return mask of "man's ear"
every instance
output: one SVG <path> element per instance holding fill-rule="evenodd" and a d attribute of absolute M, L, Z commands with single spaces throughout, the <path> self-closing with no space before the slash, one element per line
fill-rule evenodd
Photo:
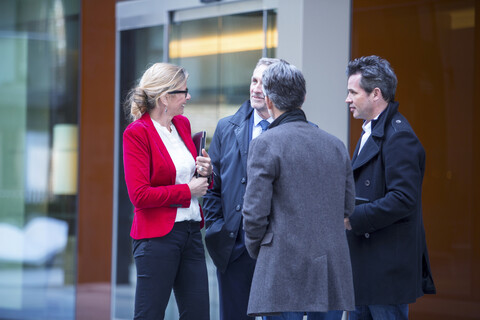
<path fill-rule="evenodd" d="M 376 87 L 375 87 L 372 92 L 373 96 L 373 99 L 376 101 L 380 99 L 384 100 L 383 97 L 382 93 L 380 88 Z"/>
<path fill-rule="evenodd" d="M 269 98 L 268 96 L 265 96 L 265 100 L 267 107 L 269 110 L 273 110 L 273 103 Z"/>

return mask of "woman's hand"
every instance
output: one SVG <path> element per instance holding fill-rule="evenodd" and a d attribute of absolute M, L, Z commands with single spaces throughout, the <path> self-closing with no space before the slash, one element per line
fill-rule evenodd
<path fill-rule="evenodd" d="M 189 187 L 192 195 L 192 199 L 194 197 L 200 197 L 206 194 L 207 188 L 208 190 L 208 185 L 207 178 L 203 177 L 198 177 L 200 178 L 193 177 L 191 181 L 188 184 Z"/>
<path fill-rule="evenodd" d="M 202 149 L 202 155 L 204 156 L 198 156 L 196 159 L 196 164 L 197 172 L 202 176 L 207 177 L 211 175 L 213 170 L 213 168 L 211 164 L 211 160 L 208 154 L 205 150 L 206 149 Z"/>

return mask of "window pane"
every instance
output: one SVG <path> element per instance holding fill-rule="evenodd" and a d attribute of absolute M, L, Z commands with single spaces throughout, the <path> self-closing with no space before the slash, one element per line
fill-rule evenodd
<path fill-rule="evenodd" d="M 0 318 L 23 319 L 73 319 L 75 302 L 75 272 L 74 263 L 76 234 L 77 148 L 79 15 L 79 0 L 44 0 L 40 1 L 6 0 L 0 3 L 1 20 L 0 31 L 0 107 L 2 114 L 0 121 Z"/>
<path fill-rule="evenodd" d="M 263 28 L 263 12 L 256 12 L 174 23 L 172 30 L 172 38 L 170 42 L 170 61 L 175 64 L 181 65 L 187 69 L 190 75 L 188 85 L 192 98 L 188 103 L 185 112 L 191 123 L 193 132 L 207 130 L 209 139 L 212 135 L 219 119 L 228 115 L 234 114 L 241 104 L 249 98 L 249 85 L 253 70 L 258 60 L 262 55 L 262 51 L 266 45 L 268 56 L 274 56 L 277 44 L 276 15 L 274 11 L 268 11 L 267 18 L 268 31 L 266 37 Z"/>
<path fill-rule="evenodd" d="M 169 45 L 170 62 L 185 67 L 189 73 L 188 87 L 192 97 L 185 109 L 185 115 L 190 120 L 192 127 L 192 132 L 207 130 L 207 141 L 210 142 L 219 119 L 234 114 L 245 100 L 249 99 L 250 80 L 257 61 L 262 57 L 262 53 L 265 48 L 268 56 L 273 57 L 277 46 L 276 13 L 269 10 L 266 14 L 267 24 L 267 34 L 263 30 L 264 12 L 256 12 L 188 21 L 175 22 L 172 28 L 172 36 Z M 210 308 L 211 319 L 218 319 L 219 311 L 219 302 L 216 269 L 206 249 L 209 282 Z M 176 318 L 173 312 L 171 320 Z"/>

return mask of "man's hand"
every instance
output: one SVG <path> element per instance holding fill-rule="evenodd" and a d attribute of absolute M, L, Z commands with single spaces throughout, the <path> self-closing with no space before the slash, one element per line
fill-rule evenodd
<path fill-rule="evenodd" d="M 348 217 L 344 218 L 344 221 L 345 229 L 350 230 L 352 230 L 352 228 Z"/>

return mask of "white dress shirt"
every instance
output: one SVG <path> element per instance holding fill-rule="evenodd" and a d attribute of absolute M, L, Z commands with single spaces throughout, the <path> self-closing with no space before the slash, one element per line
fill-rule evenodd
<path fill-rule="evenodd" d="M 375 118 L 370 121 L 366 122 L 363 123 L 362 128 L 364 132 L 364 133 L 361 138 L 361 142 L 357 156 L 359 154 L 363 147 L 366 141 L 367 141 L 371 134 L 371 127 L 372 121 L 377 120 L 379 116 L 378 114 Z"/>
<path fill-rule="evenodd" d="M 259 136 L 262 132 L 262 129 L 259 123 L 260 123 L 260 121 L 264 120 L 261 116 L 260 117 L 255 109 L 253 113 L 254 115 L 253 123 L 252 136 L 252 140 Z M 273 118 L 271 117 L 267 119 L 266 120 L 270 123 L 274 122 L 273 121 Z"/>
<path fill-rule="evenodd" d="M 361 138 L 361 142 L 358 153 L 359 154 L 368 138 L 370 137 L 371 133 L 371 125 L 372 121 L 370 121 L 368 122 L 363 124 L 362 127 L 364 133 Z"/>

